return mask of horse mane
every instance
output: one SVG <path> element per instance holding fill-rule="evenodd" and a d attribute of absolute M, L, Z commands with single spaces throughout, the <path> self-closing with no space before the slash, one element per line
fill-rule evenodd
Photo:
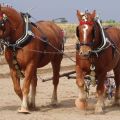
<path fill-rule="evenodd" d="M 8 10 L 12 11 L 11 10 L 15 12 L 19 12 L 15 10 L 17 9 L 15 9 L 11 6 L 7 4 L 2 3 L 1 5 L 0 3 L 0 10 L 3 11 L 8 11 L 6 10 L 10 11 Z"/>
<path fill-rule="evenodd" d="M 0 7 L 2 7 L 13 8 L 13 7 L 7 4 L 3 3 L 1 5 L 0 3 Z"/>
<path fill-rule="evenodd" d="M 0 3 L 0 11 L 2 11 L 5 15 L 6 13 L 6 15 L 9 19 L 10 23 L 14 25 L 12 26 L 18 26 L 21 22 L 22 20 L 21 13 L 11 6 L 3 4 L 1 5 Z"/>

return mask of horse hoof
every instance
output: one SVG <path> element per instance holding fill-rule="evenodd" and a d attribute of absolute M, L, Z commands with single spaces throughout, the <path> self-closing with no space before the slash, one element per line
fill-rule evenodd
<path fill-rule="evenodd" d="M 75 101 L 75 104 L 78 109 L 85 110 L 87 109 L 87 105 L 88 106 L 86 101 L 81 101 L 78 97 Z"/>
<path fill-rule="evenodd" d="M 36 105 L 31 103 L 31 104 L 28 105 L 30 110 L 33 110 L 31 111 L 36 110 Z"/>
<path fill-rule="evenodd" d="M 58 108 L 58 103 L 56 102 L 52 103 L 51 102 L 52 107 L 56 108 L 57 106 Z"/>
<path fill-rule="evenodd" d="M 53 100 L 52 99 L 51 104 L 53 107 L 57 107 L 58 105 L 58 101 L 57 100 Z"/>
<path fill-rule="evenodd" d="M 22 108 L 18 109 L 18 113 L 29 114 L 30 114 L 30 111 L 28 109 L 21 107 Z"/>
<path fill-rule="evenodd" d="M 104 113 L 102 107 L 96 107 L 95 110 L 95 114 L 103 114 Z"/>
<path fill-rule="evenodd" d="M 95 110 L 95 114 L 98 115 L 103 115 L 105 113 L 103 111 L 97 112 Z"/>

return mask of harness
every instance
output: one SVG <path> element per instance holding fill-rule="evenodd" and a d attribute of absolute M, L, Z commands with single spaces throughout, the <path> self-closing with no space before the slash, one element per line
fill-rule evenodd
<path fill-rule="evenodd" d="M 16 41 L 15 43 L 11 43 L 9 42 L 9 38 L 3 39 L 1 40 L 1 44 L 4 45 L 12 50 L 13 58 L 12 62 L 16 70 L 18 78 L 21 78 L 19 77 L 23 78 L 24 76 L 23 72 L 22 72 L 17 60 L 16 55 L 17 54 L 16 51 L 17 49 L 22 47 L 29 43 L 32 39 L 34 35 L 31 30 L 31 24 L 29 20 L 30 17 L 29 14 L 27 14 L 21 13 L 23 20 L 25 24 L 25 27 L 24 32 L 22 36 L 22 37 L 17 40 Z"/>
<path fill-rule="evenodd" d="M 99 25 L 102 38 L 102 42 L 101 42 L 100 46 L 95 49 L 91 51 L 92 53 L 97 55 L 97 57 L 99 53 L 111 46 L 113 48 L 115 48 L 114 44 L 112 43 L 108 37 L 108 35 L 106 35 L 106 33 L 102 26 L 99 18 L 97 17 L 96 16 L 95 20 L 97 23 Z"/>
<path fill-rule="evenodd" d="M 14 43 L 10 43 L 8 40 L 8 38 L 4 39 L 1 40 L 1 43 L 5 45 L 5 46 L 14 50 L 15 50 L 24 46 L 30 42 L 34 35 L 31 30 L 31 24 L 29 20 L 29 17 L 31 17 L 27 14 L 23 14 L 22 12 L 22 16 L 25 23 L 25 29 L 23 34 L 22 37 L 15 41 L 17 42 Z"/>
<path fill-rule="evenodd" d="M 94 54 L 96 56 L 99 57 L 99 54 L 103 51 L 107 49 L 107 48 L 111 46 L 112 48 L 113 54 L 114 56 L 114 52 L 116 49 L 116 47 L 114 43 L 109 37 L 109 36 L 106 31 L 107 27 L 105 30 L 102 26 L 100 20 L 97 16 L 94 21 L 96 24 L 94 26 L 94 31 L 93 35 L 94 33 L 93 37 L 95 40 L 96 34 L 95 28 L 97 24 L 98 25 L 100 29 L 101 38 L 102 42 L 101 43 L 98 47 L 94 49 L 90 52 L 88 57 L 87 59 L 91 58 L 91 60 Z M 96 78 L 95 69 L 94 63 L 95 62 L 91 63 L 90 72 L 90 74 L 85 76 L 85 88 L 84 88 L 87 93 L 89 94 L 89 88 L 91 84 L 94 86 L 96 85 L 96 81 L 97 83 L 95 76 Z M 83 45 L 93 47 L 94 45 L 94 40 L 91 42 L 86 43 L 84 42 L 80 42 L 78 39 L 78 42 L 76 44 L 76 50 L 79 51 L 81 46 L 85 46 Z M 82 21 L 81 20 L 80 25 L 88 24 L 86 25 L 92 25 L 93 23 L 94 22 Z M 76 30 L 76 34 L 79 40 L 80 35 L 79 37 L 79 29 L 77 26 Z"/>

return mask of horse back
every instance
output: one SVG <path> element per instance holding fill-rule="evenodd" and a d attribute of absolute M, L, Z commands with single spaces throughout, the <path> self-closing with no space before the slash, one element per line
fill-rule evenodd
<path fill-rule="evenodd" d="M 45 38 L 49 40 L 48 41 L 54 45 L 60 45 L 63 41 L 62 29 L 54 23 L 50 21 L 38 21 L 36 24 L 39 28 L 41 32 L 41 36 L 47 37 Z"/>
<path fill-rule="evenodd" d="M 120 50 L 120 29 L 116 27 L 110 27 L 106 29 L 105 30 L 107 34 L 108 39 Z"/>

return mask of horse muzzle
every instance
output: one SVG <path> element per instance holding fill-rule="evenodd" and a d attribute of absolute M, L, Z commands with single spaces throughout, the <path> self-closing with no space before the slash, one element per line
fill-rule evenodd
<path fill-rule="evenodd" d="M 90 57 L 91 55 L 92 49 L 88 46 L 81 46 L 79 50 L 79 55 L 85 57 Z"/>

